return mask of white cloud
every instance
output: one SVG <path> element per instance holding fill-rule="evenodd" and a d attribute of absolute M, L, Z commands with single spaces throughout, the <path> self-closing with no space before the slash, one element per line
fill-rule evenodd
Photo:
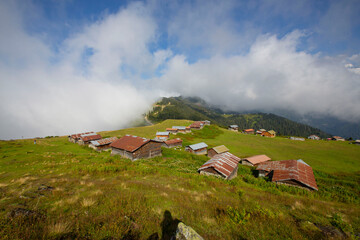
<path fill-rule="evenodd" d="M 293 110 L 303 114 L 312 112 L 329 114 L 347 120 L 360 120 L 360 107 L 357 103 L 360 99 L 360 80 L 359 76 L 348 71 L 337 59 L 329 58 L 323 58 L 318 55 L 312 55 L 305 52 L 297 51 L 296 48 L 302 33 L 297 30 L 280 39 L 273 35 L 263 35 L 252 45 L 248 54 L 229 57 L 219 56 L 214 56 L 209 59 L 199 61 L 193 64 L 188 63 L 185 56 L 178 55 L 169 61 L 165 75 L 160 78 L 160 85 L 165 86 L 169 89 L 177 89 L 180 94 L 201 97 L 213 104 L 225 106 L 232 110 L 264 110 L 270 112 L 276 109 L 284 109 Z"/>
<path fill-rule="evenodd" d="M 149 16 L 145 7 L 139 3 L 130 4 L 129 7 L 89 25 L 81 32 L 65 41 L 55 63 L 50 60 L 56 54 L 37 36 L 31 36 L 24 30 L 20 13 L 16 10 L 16 6 L 3 3 L 0 6 L 1 33 L 0 42 L 0 84 L 1 138 L 25 137 L 51 135 L 58 135 L 89 130 L 104 130 L 117 129 L 127 126 L 131 121 L 140 117 L 142 113 L 146 112 L 157 95 L 141 87 L 135 87 L 133 80 L 140 79 L 139 75 L 156 67 L 153 62 L 154 57 L 148 50 L 146 46 L 153 39 L 156 26 Z M 161 64 L 160 52 L 156 64 Z M 124 66 L 130 69 L 131 73 L 126 73 Z"/>
<path fill-rule="evenodd" d="M 134 2 L 114 14 L 103 14 L 102 18 L 86 25 L 61 43 L 56 51 L 39 35 L 28 33 L 24 25 L 24 14 L 16 2 L 0 2 L 0 138 L 28 137 L 50 135 L 59 135 L 82 131 L 119 129 L 146 112 L 156 98 L 178 94 L 201 97 L 213 104 L 225 106 L 228 110 L 262 110 L 270 112 L 277 109 L 293 110 L 299 113 L 325 113 L 342 119 L 358 121 L 360 117 L 360 94 L 359 55 L 330 57 L 298 50 L 301 39 L 308 30 L 300 31 L 296 30 L 280 38 L 275 34 L 260 34 L 265 31 L 248 20 L 233 19 L 230 14 L 234 7 L 243 8 L 242 14 L 253 7 L 249 1 L 244 8 L 242 2 L 232 1 L 225 2 L 203 1 L 169 4 L 170 8 L 158 9 L 162 3 L 155 0 L 148 3 Z M 282 15 L 288 19 L 301 8 L 309 15 L 312 11 L 304 4 L 288 9 L 272 1 L 258 12 L 265 12 L 275 4 L 274 15 Z M 172 17 L 165 17 L 166 24 L 155 15 L 168 10 Z M 30 4 L 34 15 L 43 11 L 37 11 L 35 5 Z"/>

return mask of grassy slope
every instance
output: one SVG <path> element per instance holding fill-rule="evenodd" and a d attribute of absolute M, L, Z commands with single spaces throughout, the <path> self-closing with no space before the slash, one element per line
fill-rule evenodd
<path fill-rule="evenodd" d="M 360 232 L 359 185 L 359 147 L 337 142 L 318 142 L 314 141 L 296 142 L 285 139 L 269 139 L 253 136 L 247 136 L 211 127 L 186 135 L 178 134 L 188 143 L 204 141 L 210 145 L 224 144 L 240 156 L 265 153 L 275 159 L 302 158 L 314 167 L 320 191 L 310 192 L 286 186 L 280 186 L 252 177 L 250 168 L 239 166 L 238 178 L 231 181 L 225 181 L 212 177 L 200 176 L 195 170 L 209 158 L 189 154 L 181 150 L 164 149 L 162 157 L 134 162 L 104 153 L 97 153 L 86 147 L 82 147 L 68 142 L 66 138 L 41 139 L 36 146 L 32 140 L 0 141 L 0 239 L 31 238 L 79 238 L 102 239 L 108 237 L 121 238 L 122 236 L 145 239 L 154 234 L 161 234 L 168 228 L 164 227 L 164 214 L 166 210 L 170 211 L 172 216 L 191 226 L 207 239 L 237 239 L 241 238 L 256 239 L 288 239 L 322 238 L 322 234 L 312 223 L 328 226 L 332 225 L 350 232 Z M 131 134 L 147 137 L 153 137 L 156 131 L 175 125 L 186 125 L 189 121 L 170 120 L 153 126 L 100 133 L 104 136 Z M 29 209 L 39 212 L 43 217 L 35 219 L 20 218 L 10 219 L 7 214 L 17 207 Z M 51 191 L 38 191 L 40 184 L 46 184 L 56 188 Z M 344 172 L 341 174 L 328 175 L 330 172 Z M 323 161 L 328 162 L 328 166 L 324 165 Z M 330 167 L 333 162 L 334 168 Z"/>

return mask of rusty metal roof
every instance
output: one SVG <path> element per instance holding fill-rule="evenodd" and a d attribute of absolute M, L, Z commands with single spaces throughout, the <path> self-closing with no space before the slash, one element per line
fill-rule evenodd
<path fill-rule="evenodd" d="M 102 138 L 101 135 L 94 133 L 90 133 L 86 134 L 80 135 L 80 139 L 85 142 L 88 141 L 98 140 Z"/>
<path fill-rule="evenodd" d="M 290 180 L 294 180 L 304 185 L 309 188 L 314 190 L 318 190 L 318 189 L 312 168 L 302 160 L 300 159 L 298 160 L 272 161 L 267 162 L 259 164 L 256 170 L 263 170 L 269 172 L 273 171 L 273 173 L 271 181 L 276 182 L 282 182 Z"/>
<path fill-rule="evenodd" d="M 173 128 L 166 128 L 166 131 L 177 131 L 177 129 Z"/>
<path fill-rule="evenodd" d="M 164 143 L 168 145 L 179 143 L 182 143 L 184 141 L 182 139 L 178 138 L 174 139 L 173 139 L 165 141 Z"/>
<path fill-rule="evenodd" d="M 93 133 L 95 132 L 86 132 L 84 133 L 73 134 L 69 137 L 76 139 L 79 139 L 81 135 Z"/>
<path fill-rule="evenodd" d="M 197 122 L 193 122 L 190 126 L 190 128 L 199 128 L 204 124 L 200 121 L 195 121 Z"/>
<path fill-rule="evenodd" d="M 89 142 L 95 146 L 101 146 L 105 145 L 110 144 L 116 140 L 117 140 L 117 137 L 109 137 L 111 138 L 102 139 L 94 141 Z"/>
<path fill-rule="evenodd" d="M 206 148 L 209 146 L 203 142 L 199 143 L 187 146 L 189 147 L 193 150 L 197 150 L 199 149 Z"/>
<path fill-rule="evenodd" d="M 113 142 L 110 146 L 116 148 L 132 152 L 136 150 L 142 146 L 150 141 L 150 139 L 148 139 L 140 137 L 129 135 L 127 135 Z"/>
<path fill-rule="evenodd" d="M 230 151 L 229 150 L 226 146 L 222 145 L 218 146 L 217 146 L 213 148 L 212 149 L 218 154 L 226 152 Z"/>
<path fill-rule="evenodd" d="M 271 160 L 271 158 L 265 155 L 256 155 L 254 156 L 248 157 L 241 160 L 245 160 L 249 162 L 254 165 L 264 162 Z"/>
<path fill-rule="evenodd" d="M 235 169 L 237 166 L 240 160 L 238 157 L 228 152 L 224 153 L 218 154 L 212 158 L 201 166 L 198 170 L 198 172 L 207 168 L 212 168 L 215 170 L 225 178 L 228 178 Z"/>

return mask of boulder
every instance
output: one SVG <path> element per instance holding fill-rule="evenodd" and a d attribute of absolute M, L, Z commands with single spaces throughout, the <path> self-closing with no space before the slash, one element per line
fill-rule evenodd
<path fill-rule="evenodd" d="M 204 240 L 197 232 L 190 227 L 181 222 L 180 222 L 177 227 L 175 240 Z"/>

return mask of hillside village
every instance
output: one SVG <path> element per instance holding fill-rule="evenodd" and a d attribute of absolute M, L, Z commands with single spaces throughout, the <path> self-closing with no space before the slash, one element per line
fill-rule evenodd
<path fill-rule="evenodd" d="M 276 228 L 281 239 L 289 235 L 285 229 L 293 228 L 291 236 L 301 239 L 334 236 L 345 238 L 356 234 L 358 227 L 355 216 L 359 210 L 356 205 L 359 201 L 356 173 L 358 146 L 341 141 L 311 140 L 315 136 L 299 141 L 278 135 L 275 130 L 272 135 L 260 134 L 271 130 L 247 128 L 241 129 L 222 128 L 209 121 L 167 120 L 162 123 L 149 126 L 102 132 L 87 132 L 61 137 L 51 137 L 25 140 L 1 141 L 0 165 L 5 172 L 0 173 L 0 210 L 1 218 L 4 223 L 0 233 L 21 237 L 58 239 L 69 235 L 73 239 L 82 239 L 89 235 L 91 239 L 102 239 L 107 236 L 122 236 L 126 239 L 147 239 L 152 236 L 156 239 L 175 231 L 190 231 L 202 239 L 232 239 L 242 236 L 247 238 L 266 239 L 267 235 Z M 13 224 L 23 225 L 25 232 L 18 232 Z M 28 226 L 20 221 L 30 221 L 28 216 L 36 222 Z M 106 229 L 114 224 L 122 227 Z M 46 216 L 43 221 L 37 216 Z M 168 228 L 177 225 L 178 229 Z M 258 228 L 249 228 L 255 224 Z"/>
<path fill-rule="evenodd" d="M 153 139 L 130 135 L 126 135 L 120 138 L 112 137 L 103 139 L 100 135 L 94 132 L 90 132 L 74 134 L 68 136 L 69 141 L 81 145 L 87 145 L 97 151 L 111 151 L 111 155 L 119 155 L 133 161 L 143 158 L 151 158 L 162 155 L 161 147 L 170 148 L 174 148 L 180 151 L 184 150 L 193 154 L 200 155 L 207 155 L 210 159 L 198 168 L 198 172 L 203 175 L 208 175 L 230 180 L 237 176 L 238 164 L 255 167 L 254 177 L 264 177 L 277 184 L 284 184 L 309 190 L 318 190 L 312 167 L 301 159 L 295 160 L 290 160 L 274 161 L 264 154 L 260 155 L 250 156 L 242 159 L 229 152 L 229 149 L 223 145 L 218 146 L 208 149 L 208 145 L 204 142 L 188 145 L 183 147 L 181 138 L 174 138 L 170 139 L 171 135 L 184 134 L 191 133 L 191 131 L 201 130 L 202 128 L 211 124 L 208 119 L 203 121 L 195 121 L 188 126 L 174 126 L 167 128 L 162 132 L 156 132 Z M 273 130 L 269 130 L 261 129 L 257 130 L 253 129 L 243 129 L 240 133 L 250 135 L 257 135 L 262 137 L 275 138 L 277 133 Z M 229 125 L 228 130 L 236 132 L 240 132 L 238 125 Z M 343 138 L 335 136 L 326 140 L 346 141 Z M 315 135 L 309 135 L 308 140 L 320 140 L 321 138 Z M 289 137 L 290 140 L 305 141 L 305 138 L 293 137 Z M 359 142 L 358 139 L 355 143 Z"/>

